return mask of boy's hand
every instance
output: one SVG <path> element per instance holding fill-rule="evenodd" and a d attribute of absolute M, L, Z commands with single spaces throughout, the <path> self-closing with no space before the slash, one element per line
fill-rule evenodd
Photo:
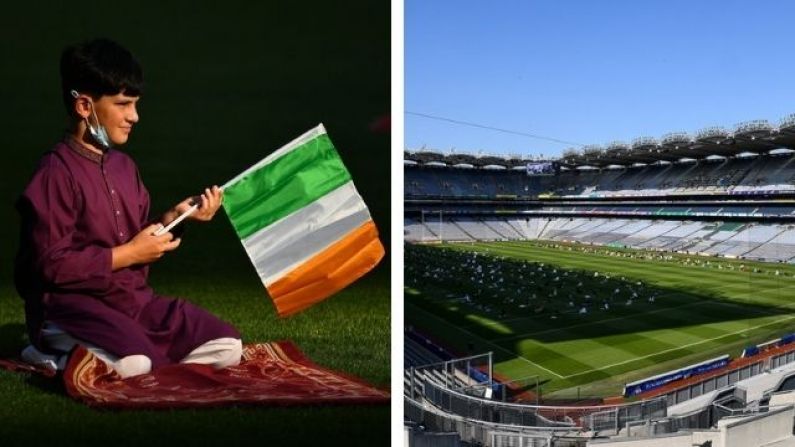
<path fill-rule="evenodd" d="M 173 239 L 171 232 L 158 236 L 153 235 L 162 226 L 159 224 L 152 224 L 141 231 L 131 240 L 125 244 L 112 248 L 112 269 L 116 270 L 136 264 L 146 264 L 151 263 L 161 258 L 165 253 L 176 249 L 181 244 L 181 239 Z"/>
<path fill-rule="evenodd" d="M 198 198 L 199 208 L 187 218 L 190 220 L 201 221 L 210 221 L 221 206 L 222 202 L 223 191 L 215 185 L 211 188 L 206 188 L 202 195 L 194 197 L 189 197 L 175 206 L 176 212 L 180 215 L 192 206 Z"/>

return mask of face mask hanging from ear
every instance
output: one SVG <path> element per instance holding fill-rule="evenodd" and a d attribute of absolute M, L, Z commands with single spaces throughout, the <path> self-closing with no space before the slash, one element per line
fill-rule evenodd
<path fill-rule="evenodd" d="M 102 149 L 107 150 L 111 148 L 111 144 L 105 128 L 99 122 L 93 103 L 89 98 L 89 103 L 91 107 L 94 119 L 97 125 L 96 128 L 92 126 L 87 117 L 84 118 L 90 134 L 94 141 L 100 145 Z M 71 89 L 70 93 L 76 100 L 79 95 L 77 91 Z"/>

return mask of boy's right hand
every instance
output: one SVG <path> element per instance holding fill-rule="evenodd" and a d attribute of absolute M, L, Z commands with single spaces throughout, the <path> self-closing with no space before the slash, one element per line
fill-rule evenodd
<path fill-rule="evenodd" d="M 170 232 L 156 237 L 154 233 L 163 226 L 160 224 L 152 224 L 140 231 L 131 241 L 112 249 L 113 271 L 136 264 L 146 264 L 151 263 L 161 258 L 165 253 L 176 249 L 181 244 L 181 239 L 174 239 Z"/>

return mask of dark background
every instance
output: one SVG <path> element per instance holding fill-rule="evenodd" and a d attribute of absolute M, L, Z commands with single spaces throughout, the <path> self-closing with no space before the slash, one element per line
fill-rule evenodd
<path fill-rule="evenodd" d="M 0 13 L 0 139 L 2 175 L 0 182 L 0 218 L 5 224 L 0 232 L 0 349 L 16 350 L 22 330 L 22 304 L 12 286 L 13 257 L 16 252 L 19 220 L 13 206 L 41 156 L 63 136 L 67 121 L 60 95 L 58 64 L 63 46 L 96 37 L 110 37 L 129 49 L 143 65 L 146 87 L 139 105 L 140 120 L 124 150 L 135 159 L 153 200 L 152 212 L 157 214 L 209 185 L 222 183 L 322 121 L 370 210 L 388 251 L 384 262 L 350 290 L 353 297 L 335 297 L 292 319 L 280 320 L 223 211 L 209 224 L 189 227 L 181 248 L 152 268 L 152 282 L 161 293 L 195 292 L 199 303 L 240 327 L 246 341 L 264 341 L 271 336 L 294 339 L 318 363 L 353 373 L 381 386 L 389 383 L 389 169 L 390 135 L 387 122 L 390 109 L 390 4 L 386 1 L 287 2 L 234 0 L 218 2 L 167 1 L 163 2 L 29 1 L 6 3 Z M 339 408 L 278 410 L 231 410 L 219 413 L 205 412 L 139 414 L 129 431 L 140 431 L 144 439 L 177 440 L 197 424 L 226 423 L 238 440 L 247 437 L 242 432 L 263 429 L 252 437 L 278 440 L 293 446 L 335 433 L 349 434 L 366 446 L 387 443 L 389 408 Z M 62 403 L 65 396 L 43 384 L 44 395 L 24 396 L 31 380 L 4 375 L 0 377 L 0 415 L 0 444 L 10 436 L 26 436 L 35 420 L 44 423 L 51 411 L 82 411 L 81 421 L 66 419 L 58 423 L 119 430 L 117 417 Z M 226 431 L 221 426 L 205 435 L 205 442 L 223 442 Z M 218 304 L 201 296 L 228 295 L 230 305 Z M 369 344 L 376 354 L 356 354 L 361 344 Z M 14 413 L 29 422 L 12 430 Z M 93 430 L 80 429 L 86 436 L 71 439 L 85 443 Z M 363 312 L 375 315 L 376 320 L 356 320 Z"/>

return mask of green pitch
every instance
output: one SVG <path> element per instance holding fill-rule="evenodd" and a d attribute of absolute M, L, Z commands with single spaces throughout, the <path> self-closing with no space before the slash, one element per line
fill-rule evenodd
<path fill-rule="evenodd" d="M 494 351 L 496 372 L 513 380 L 539 375 L 543 395 L 559 397 L 618 395 L 625 383 L 727 353 L 738 357 L 743 347 L 790 333 L 795 325 L 792 296 L 795 289 L 795 267 L 782 264 L 766 264 L 650 252 L 536 242 L 495 242 L 406 247 L 406 302 L 405 317 L 408 323 L 462 354 Z"/>

